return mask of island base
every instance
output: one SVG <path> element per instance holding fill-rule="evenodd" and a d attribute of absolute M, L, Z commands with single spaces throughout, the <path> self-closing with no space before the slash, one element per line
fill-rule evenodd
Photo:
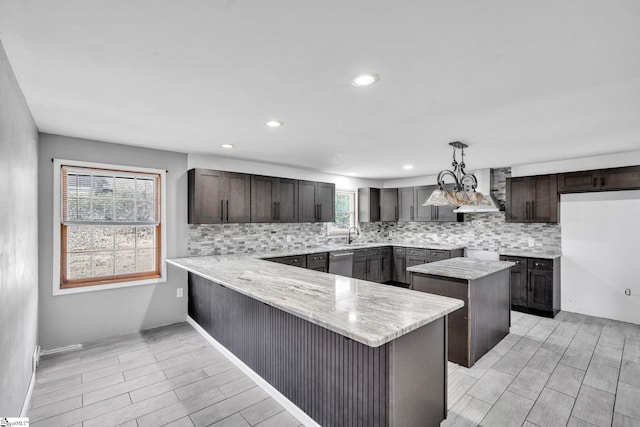
<path fill-rule="evenodd" d="M 189 272 L 189 316 L 209 334 L 297 406 L 322 426 L 439 426 L 447 412 L 447 322 L 445 316 L 378 347 L 371 347 L 225 287 L 195 274 Z"/>

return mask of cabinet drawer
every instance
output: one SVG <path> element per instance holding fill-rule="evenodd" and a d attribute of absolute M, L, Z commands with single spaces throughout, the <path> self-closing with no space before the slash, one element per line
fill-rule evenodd
<path fill-rule="evenodd" d="M 394 247 L 393 249 L 393 253 L 396 258 L 404 258 L 406 253 L 406 249 L 403 247 Z"/>
<path fill-rule="evenodd" d="M 450 257 L 450 251 L 446 250 L 435 250 L 429 249 L 428 252 L 427 256 L 430 262 L 431 261 L 436 261 L 440 260 L 449 259 Z"/>
<path fill-rule="evenodd" d="M 367 255 L 370 256 L 377 256 L 382 254 L 382 248 L 375 248 L 371 249 L 368 249 L 367 251 Z"/>
<path fill-rule="evenodd" d="M 407 256 L 420 257 L 427 257 L 427 249 L 407 248 L 406 253 Z"/>
<path fill-rule="evenodd" d="M 354 251 L 353 252 L 353 258 L 356 259 L 366 259 L 367 257 L 367 250 L 356 250 Z"/>
<path fill-rule="evenodd" d="M 527 259 L 525 258 L 510 256 L 500 256 L 500 260 L 512 262 L 516 264 L 513 268 L 528 268 L 527 263 Z"/>
<path fill-rule="evenodd" d="M 308 269 L 309 268 L 319 267 L 323 267 L 326 266 L 328 258 L 328 254 L 326 253 L 321 253 L 317 254 L 310 254 L 306 256 L 306 261 Z"/>
<path fill-rule="evenodd" d="M 534 270 L 549 270 L 549 271 L 553 270 L 553 261 L 548 259 L 540 259 L 530 258 L 528 261 L 528 268 Z"/>

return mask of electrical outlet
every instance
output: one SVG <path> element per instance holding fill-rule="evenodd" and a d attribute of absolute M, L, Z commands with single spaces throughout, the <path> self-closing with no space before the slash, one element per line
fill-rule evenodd
<path fill-rule="evenodd" d="M 533 238 L 528 238 L 528 245 L 529 247 L 533 247 L 535 246 L 535 242 Z"/>
<path fill-rule="evenodd" d="M 183 296 L 183 288 L 177 288 L 177 298 L 182 298 Z"/>
<path fill-rule="evenodd" d="M 292 237 L 291 235 L 287 235 L 286 237 L 286 241 L 289 242 L 291 242 L 292 238 Z"/>
<path fill-rule="evenodd" d="M 631 289 L 627 288 L 625 290 L 625 295 L 627 296 L 631 296 Z"/>

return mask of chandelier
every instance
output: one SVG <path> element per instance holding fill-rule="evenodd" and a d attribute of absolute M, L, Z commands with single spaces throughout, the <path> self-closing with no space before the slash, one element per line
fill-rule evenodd
<path fill-rule="evenodd" d="M 441 170 L 436 178 L 439 186 L 421 206 L 453 206 L 458 207 L 466 205 L 478 206 L 481 205 L 491 206 L 492 204 L 484 195 L 476 191 L 477 181 L 475 175 L 464 171 L 465 165 L 464 158 L 465 154 L 463 150 L 469 146 L 459 141 L 455 141 L 448 144 L 453 147 L 453 160 L 452 164 L 453 170 Z M 445 177 L 449 176 L 454 179 L 453 189 L 445 189 Z M 461 151 L 460 163 L 457 160 L 457 150 Z"/>

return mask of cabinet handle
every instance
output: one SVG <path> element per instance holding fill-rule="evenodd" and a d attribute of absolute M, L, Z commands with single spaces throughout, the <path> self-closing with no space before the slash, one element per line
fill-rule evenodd
<path fill-rule="evenodd" d="M 280 219 L 280 202 L 277 202 L 276 205 L 276 217 L 279 221 Z"/>
<path fill-rule="evenodd" d="M 603 187 L 605 186 L 605 179 L 606 178 L 602 177 L 600 179 L 600 186 Z"/>
<path fill-rule="evenodd" d="M 535 220 L 536 216 L 535 209 L 535 201 L 532 201 L 531 204 L 531 208 L 532 212 L 531 219 L 534 220 Z"/>
<path fill-rule="evenodd" d="M 525 220 L 528 220 L 529 218 L 529 203 L 527 200 L 525 203 Z"/>
<path fill-rule="evenodd" d="M 597 177 L 594 177 L 593 180 L 593 186 L 594 188 L 597 187 Z"/>
<path fill-rule="evenodd" d="M 221 200 L 221 216 L 220 221 L 223 222 L 224 220 L 224 202 L 225 201 Z"/>
<path fill-rule="evenodd" d="M 532 275 L 531 271 L 529 271 L 528 276 L 528 288 L 529 292 L 532 292 L 532 281 L 531 279 Z"/>
<path fill-rule="evenodd" d="M 414 218 L 414 208 L 412 205 L 410 208 L 410 219 L 413 220 Z"/>
<path fill-rule="evenodd" d="M 227 200 L 226 203 L 226 221 L 229 222 L 229 200 Z"/>

